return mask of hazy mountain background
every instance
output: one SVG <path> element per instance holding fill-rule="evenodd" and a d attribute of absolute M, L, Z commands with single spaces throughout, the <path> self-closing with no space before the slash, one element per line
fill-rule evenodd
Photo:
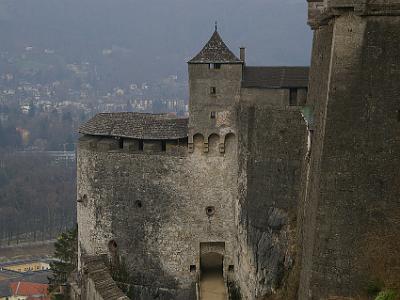
<path fill-rule="evenodd" d="M 186 61 L 197 53 L 212 34 L 215 19 L 218 21 L 220 33 L 231 49 L 236 51 L 242 45 L 247 47 L 248 63 L 252 65 L 308 65 L 310 56 L 311 32 L 306 23 L 306 0 L 301 0 L 0 0 L 0 51 L 22 52 L 29 47 L 55 50 L 57 57 L 67 63 L 82 62 L 86 61 L 97 65 L 99 76 L 114 82 L 139 81 L 151 80 L 174 74 L 186 79 Z"/>
<path fill-rule="evenodd" d="M 215 20 L 218 21 L 220 33 L 230 48 L 237 53 L 240 46 L 247 46 L 247 63 L 251 65 L 309 65 L 312 32 L 306 24 L 306 0 L 0 0 L 0 247 L 5 243 L 52 238 L 75 223 L 76 213 L 75 161 L 64 155 L 73 155 L 80 125 L 98 112 L 112 111 L 167 112 L 183 116 L 187 114 L 188 106 L 187 61 L 198 53 L 213 33 Z"/>

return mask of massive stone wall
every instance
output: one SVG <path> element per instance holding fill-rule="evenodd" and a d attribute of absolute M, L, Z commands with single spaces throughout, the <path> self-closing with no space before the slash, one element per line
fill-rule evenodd
<path fill-rule="evenodd" d="M 327 299 L 334 296 L 366 299 L 367 287 L 370 282 L 382 282 L 389 288 L 399 288 L 399 273 L 400 261 L 397 254 L 400 246 L 400 214 L 398 177 L 400 145 L 399 136 L 400 57 L 399 44 L 400 17 L 393 13 L 389 16 L 378 15 L 358 15 L 347 11 L 316 30 L 315 35 L 309 99 L 315 102 L 316 124 L 310 161 L 305 172 L 308 177 L 303 193 L 302 218 L 303 222 L 302 249 L 302 272 L 298 299 Z"/>
<path fill-rule="evenodd" d="M 237 198 L 237 174 L 236 143 L 234 135 L 228 135 L 225 140 L 225 153 L 221 154 L 219 150 L 219 138 L 209 144 L 209 152 L 204 154 L 204 139 L 196 139 L 194 153 L 173 156 L 169 153 L 156 152 L 152 153 L 128 152 L 123 149 L 110 150 L 100 145 L 115 143 L 112 139 L 106 138 L 99 140 L 92 137 L 83 137 L 79 144 L 78 159 L 78 197 L 80 201 L 78 208 L 79 236 L 81 254 L 95 255 L 107 252 L 112 260 L 114 255 L 125 261 L 132 278 L 133 293 L 140 299 L 148 299 L 161 294 L 167 299 L 193 299 L 194 295 L 193 287 L 199 275 L 200 265 L 200 243 L 208 242 L 221 242 L 225 244 L 220 250 L 224 256 L 224 273 L 228 274 L 228 265 L 234 265 L 235 233 L 235 202 Z M 214 209 L 211 213 L 206 211 L 206 207 Z M 196 271 L 189 266 L 196 266 Z"/>
<path fill-rule="evenodd" d="M 242 294 L 245 299 L 257 299 L 262 296 L 281 294 L 282 299 L 289 299 L 286 292 L 288 278 L 294 264 L 296 249 L 296 218 L 301 175 L 301 166 L 306 150 L 307 130 L 301 114 L 301 108 L 277 105 L 273 99 L 281 99 L 282 91 L 276 90 L 274 96 L 268 106 L 268 101 L 254 101 L 258 104 L 243 104 L 240 109 L 239 132 L 239 177 L 238 242 L 238 280 Z"/>

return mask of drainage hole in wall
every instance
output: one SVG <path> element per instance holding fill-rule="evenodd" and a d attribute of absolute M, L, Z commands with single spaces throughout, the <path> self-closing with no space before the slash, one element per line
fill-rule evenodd
<path fill-rule="evenodd" d="M 211 206 L 208 206 L 206 209 L 206 214 L 209 216 L 213 216 L 215 213 L 215 207 Z"/>

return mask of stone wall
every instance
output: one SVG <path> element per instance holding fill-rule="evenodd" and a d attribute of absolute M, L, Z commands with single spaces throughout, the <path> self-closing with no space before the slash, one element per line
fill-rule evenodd
<path fill-rule="evenodd" d="M 111 277 L 109 270 L 104 261 L 108 257 L 100 256 L 86 256 L 82 259 L 83 265 L 83 269 L 82 276 L 83 280 L 83 285 L 81 289 L 82 293 L 80 296 L 80 299 L 100 300 L 130 300 L 118 287 Z M 75 299 L 74 293 L 71 298 L 71 299 Z"/>
<path fill-rule="evenodd" d="M 209 69 L 209 64 L 189 64 L 189 87 L 190 91 L 189 122 L 189 143 L 191 143 L 191 139 L 195 134 L 199 133 L 206 137 L 214 133 L 216 133 L 222 136 L 232 131 L 235 132 L 236 116 L 235 111 L 235 107 L 239 101 L 240 95 L 240 86 L 242 78 L 242 64 L 221 64 L 221 69 Z M 211 95 L 210 91 L 211 86 L 216 88 L 216 93 Z M 216 113 L 213 118 L 210 113 Z"/>
<path fill-rule="evenodd" d="M 258 105 L 243 104 L 240 109 L 239 164 L 238 257 L 239 270 L 237 276 L 244 299 L 256 299 L 263 296 L 283 294 L 287 284 L 287 280 L 294 264 L 296 249 L 296 218 L 301 175 L 301 166 L 306 150 L 306 126 L 300 112 L 300 107 L 276 106 L 272 100 L 269 106 L 262 102 Z M 278 96 L 280 91 L 276 90 Z"/>
<path fill-rule="evenodd" d="M 399 288 L 399 273 L 400 263 L 398 252 L 400 245 L 400 215 L 398 175 L 400 164 L 399 116 L 400 76 L 399 63 L 400 59 L 399 42 L 400 17 L 393 10 L 391 15 L 362 16 L 347 12 L 336 17 L 332 22 L 317 29 L 315 35 L 309 99 L 315 102 L 316 125 L 311 156 L 308 167 L 308 178 L 303 195 L 302 271 L 298 299 L 327 299 L 331 297 L 351 297 L 365 299 L 369 283 L 383 282 L 387 288 Z"/>
<path fill-rule="evenodd" d="M 140 299 L 147 299 L 162 294 L 175 299 L 192 299 L 194 283 L 198 280 L 200 268 L 200 243 L 213 242 L 225 243 L 223 248 L 225 274 L 228 274 L 228 265 L 234 265 L 236 235 L 235 218 L 235 202 L 237 198 L 237 176 L 236 139 L 234 135 L 227 135 L 223 141 L 225 152 L 219 153 L 219 136 L 216 143 L 210 143 L 208 153 L 204 153 L 204 139 L 197 142 L 193 154 L 170 155 L 172 153 L 152 152 L 154 153 L 126 152 L 122 149 L 110 150 L 106 147 L 97 148 L 98 139 L 86 136 L 80 140 L 77 160 L 78 166 L 78 211 L 80 254 L 96 255 L 106 253 L 125 262 L 132 277 L 131 281 L 140 295 Z M 101 144 L 107 143 L 107 138 L 103 138 Z M 212 208 L 212 214 L 208 213 L 207 208 Z M 197 267 L 191 271 L 190 265 Z"/>

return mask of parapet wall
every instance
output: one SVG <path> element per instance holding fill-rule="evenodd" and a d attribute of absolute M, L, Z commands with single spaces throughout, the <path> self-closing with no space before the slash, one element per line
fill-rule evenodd
<path fill-rule="evenodd" d="M 194 285 L 198 278 L 200 270 L 200 244 L 206 242 L 223 243 L 223 249 L 225 274 L 229 274 L 228 266 L 234 265 L 235 233 L 235 199 L 237 199 L 237 167 L 235 135 L 231 135 L 230 139 L 225 143 L 224 152 L 220 151 L 220 138 L 211 138 L 205 151 L 205 140 L 195 140 L 193 153 L 182 152 L 182 155 L 173 155 L 163 152 L 131 152 L 113 147 L 103 147 L 104 144 L 115 145 L 114 139 L 87 137 L 80 140 L 78 154 L 78 213 L 80 250 L 81 254 L 95 255 L 108 254 L 112 261 L 114 256 L 119 259 L 124 260 L 131 275 L 130 283 L 148 294 L 149 299 L 159 293 L 163 294 L 168 299 L 193 299 Z"/>
<path fill-rule="evenodd" d="M 87 256 L 82 258 L 83 266 L 83 272 L 81 290 L 82 290 L 81 299 L 100 300 L 135 300 L 133 299 L 129 299 L 118 287 L 111 277 L 109 270 L 104 261 L 107 260 L 107 256 Z"/>
<path fill-rule="evenodd" d="M 400 14 L 400 0 L 307 0 L 309 9 L 308 10 L 308 24 L 314 29 L 327 25 L 332 20 L 339 16 L 351 13 L 360 16 L 395 16 Z"/>

